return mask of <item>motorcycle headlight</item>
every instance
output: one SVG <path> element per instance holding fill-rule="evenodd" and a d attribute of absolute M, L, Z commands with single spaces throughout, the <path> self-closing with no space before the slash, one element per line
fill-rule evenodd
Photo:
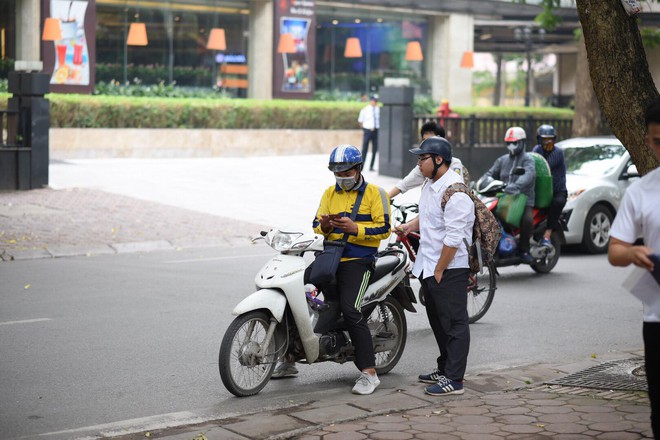
<path fill-rule="evenodd" d="M 280 252 L 290 250 L 292 242 L 292 237 L 288 234 L 283 233 L 279 233 L 274 236 L 272 241 L 270 244 L 273 249 Z"/>

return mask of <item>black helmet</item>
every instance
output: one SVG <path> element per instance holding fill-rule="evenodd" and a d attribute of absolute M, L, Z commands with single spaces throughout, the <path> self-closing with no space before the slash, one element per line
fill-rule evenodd
<path fill-rule="evenodd" d="M 418 148 L 408 150 L 413 154 L 416 155 L 428 154 L 440 156 L 447 164 L 450 164 L 452 160 L 452 147 L 449 141 L 442 137 L 438 136 L 435 136 L 428 138 L 421 143 Z"/>
<path fill-rule="evenodd" d="M 540 126 L 537 130 L 537 138 L 539 139 L 539 143 L 541 138 L 551 138 L 556 139 L 556 131 L 554 127 L 551 125 L 545 124 Z"/>

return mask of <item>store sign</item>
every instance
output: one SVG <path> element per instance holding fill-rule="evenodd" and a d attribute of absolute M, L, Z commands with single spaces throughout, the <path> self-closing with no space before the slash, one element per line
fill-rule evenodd
<path fill-rule="evenodd" d="M 42 41 L 42 46 L 44 62 L 44 71 L 51 74 L 50 84 L 52 92 L 90 93 L 94 90 L 95 80 L 95 36 L 96 16 L 95 1 L 79 0 L 44 0 L 42 6 L 45 16 L 60 19 L 62 39 L 57 41 Z"/>
<path fill-rule="evenodd" d="M 312 98 L 314 91 L 314 69 L 316 21 L 315 12 L 315 0 L 275 0 L 275 30 L 273 74 L 274 81 L 273 88 L 273 97 L 288 98 Z M 279 54 L 278 49 L 281 36 L 289 33 L 293 39 L 294 50 Z"/>
<path fill-rule="evenodd" d="M 247 64 L 247 57 L 243 54 L 228 54 L 218 53 L 216 56 L 216 63 L 220 64 L 225 63 Z"/>

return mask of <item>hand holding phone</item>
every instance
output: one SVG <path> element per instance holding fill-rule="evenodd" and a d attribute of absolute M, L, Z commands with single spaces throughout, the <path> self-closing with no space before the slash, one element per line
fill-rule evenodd
<path fill-rule="evenodd" d="M 340 214 L 329 214 L 328 217 L 331 220 L 335 220 L 342 217 L 341 216 Z"/>

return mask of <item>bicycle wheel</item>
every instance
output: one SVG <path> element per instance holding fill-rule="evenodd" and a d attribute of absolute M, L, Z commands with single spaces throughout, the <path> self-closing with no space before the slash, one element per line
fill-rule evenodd
<path fill-rule="evenodd" d="M 467 305 L 469 319 L 469 323 L 474 323 L 483 317 L 491 305 L 494 298 L 496 287 L 496 268 L 492 260 L 483 267 L 483 273 L 471 274 L 469 279 L 467 293 L 468 294 Z"/>

